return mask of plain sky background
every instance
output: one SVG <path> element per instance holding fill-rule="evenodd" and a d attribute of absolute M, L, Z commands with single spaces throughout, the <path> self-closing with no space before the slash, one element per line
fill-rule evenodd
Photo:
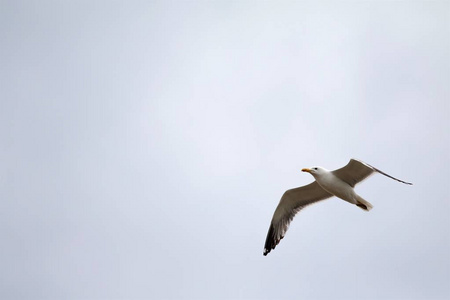
<path fill-rule="evenodd" d="M 450 5 L 448 1 L 307 2 L 275 1 L 0 1 L 0 299 L 450 299 L 450 120 Z M 375 206 L 369 214 L 336 198 L 306 208 L 294 220 L 283 242 L 265 258 L 261 253 L 274 209 L 286 189 L 308 184 L 314 179 L 300 170 L 317 164 L 333 170 L 346 164 L 354 156 L 398 178 L 415 183 L 411 187 L 377 174 L 357 187 L 357 192 Z"/>

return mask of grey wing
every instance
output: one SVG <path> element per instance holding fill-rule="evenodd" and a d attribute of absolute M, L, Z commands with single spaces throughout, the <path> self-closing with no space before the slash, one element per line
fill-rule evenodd
<path fill-rule="evenodd" d="M 288 190 L 284 193 L 274 213 L 266 239 L 263 254 L 266 255 L 277 246 L 280 241 L 284 236 L 289 227 L 290 222 L 292 221 L 294 217 L 301 209 L 310 204 L 334 196 L 321 188 L 317 182 L 310 183 L 312 184 L 301 187 Z"/>
<path fill-rule="evenodd" d="M 352 187 L 353 187 L 358 183 L 362 181 L 375 172 L 377 172 L 397 181 L 407 184 L 411 185 L 413 183 L 406 182 L 389 175 L 378 169 L 364 162 L 355 159 L 351 159 L 347 165 L 342 168 L 336 170 L 332 172 L 336 176 L 347 183 Z"/>

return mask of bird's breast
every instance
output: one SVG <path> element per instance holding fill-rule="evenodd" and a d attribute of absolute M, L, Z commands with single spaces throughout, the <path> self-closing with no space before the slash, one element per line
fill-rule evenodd
<path fill-rule="evenodd" d="M 350 197 L 351 197 L 352 192 L 352 188 L 346 183 L 337 177 L 332 174 L 327 174 L 327 176 L 324 176 L 320 178 L 316 178 L 316 180 L 321 187 L 329 193 L 342 199 L 346 199 Z"/>

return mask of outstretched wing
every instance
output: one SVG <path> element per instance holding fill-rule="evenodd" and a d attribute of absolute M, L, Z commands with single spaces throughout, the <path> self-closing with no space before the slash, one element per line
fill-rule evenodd
<path fill-rule="evenodd" d="M 334 196 L 322 189 L 316 181 L 311 184 L 301 187 L 288 190 L 284 193 L 274 213 L 266 239 L 263 254 L 266 255 L 277 246 L 280 241 L 284 236 L 289 227 L 290 222 L 292 221 L 297 212 L 306 206 L 313 203 Z"/>
<path fill-rule="evenodd" d="M 362 181 L 371 175 L 375 172 L 377 172 L 402 183 L 411 185 L 413 183 L 406 182 L 389 175 L 378 169 L 364 162 L 355 159 L 351 159 L 347 165 L 339 169 L 332 171 L 333 174 L 353 187 L 358 183 Z"/>

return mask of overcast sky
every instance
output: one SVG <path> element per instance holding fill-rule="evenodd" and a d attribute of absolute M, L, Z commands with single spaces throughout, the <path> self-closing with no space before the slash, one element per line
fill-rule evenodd
<path fill-rule="evenodd" d="M 272 1 L 1 1 L 0 6 L 0 299 L 450 299 L 450 22 L 450 6 L 448 1 L 316 2 Z M 298 214 L 280 245 L 266 257 L 262 255 L 265 238 L 275 206 L 285 190 L 310 183 L 314 179 L 300 169 L 316 165 L 336 170 L 354 156 L 394 176 L 415 183 L 411 187 L 377 174 L 357 187 L 357 192 L 375 206 L 369 213 L 336 198 L 313 205 Z"/>

